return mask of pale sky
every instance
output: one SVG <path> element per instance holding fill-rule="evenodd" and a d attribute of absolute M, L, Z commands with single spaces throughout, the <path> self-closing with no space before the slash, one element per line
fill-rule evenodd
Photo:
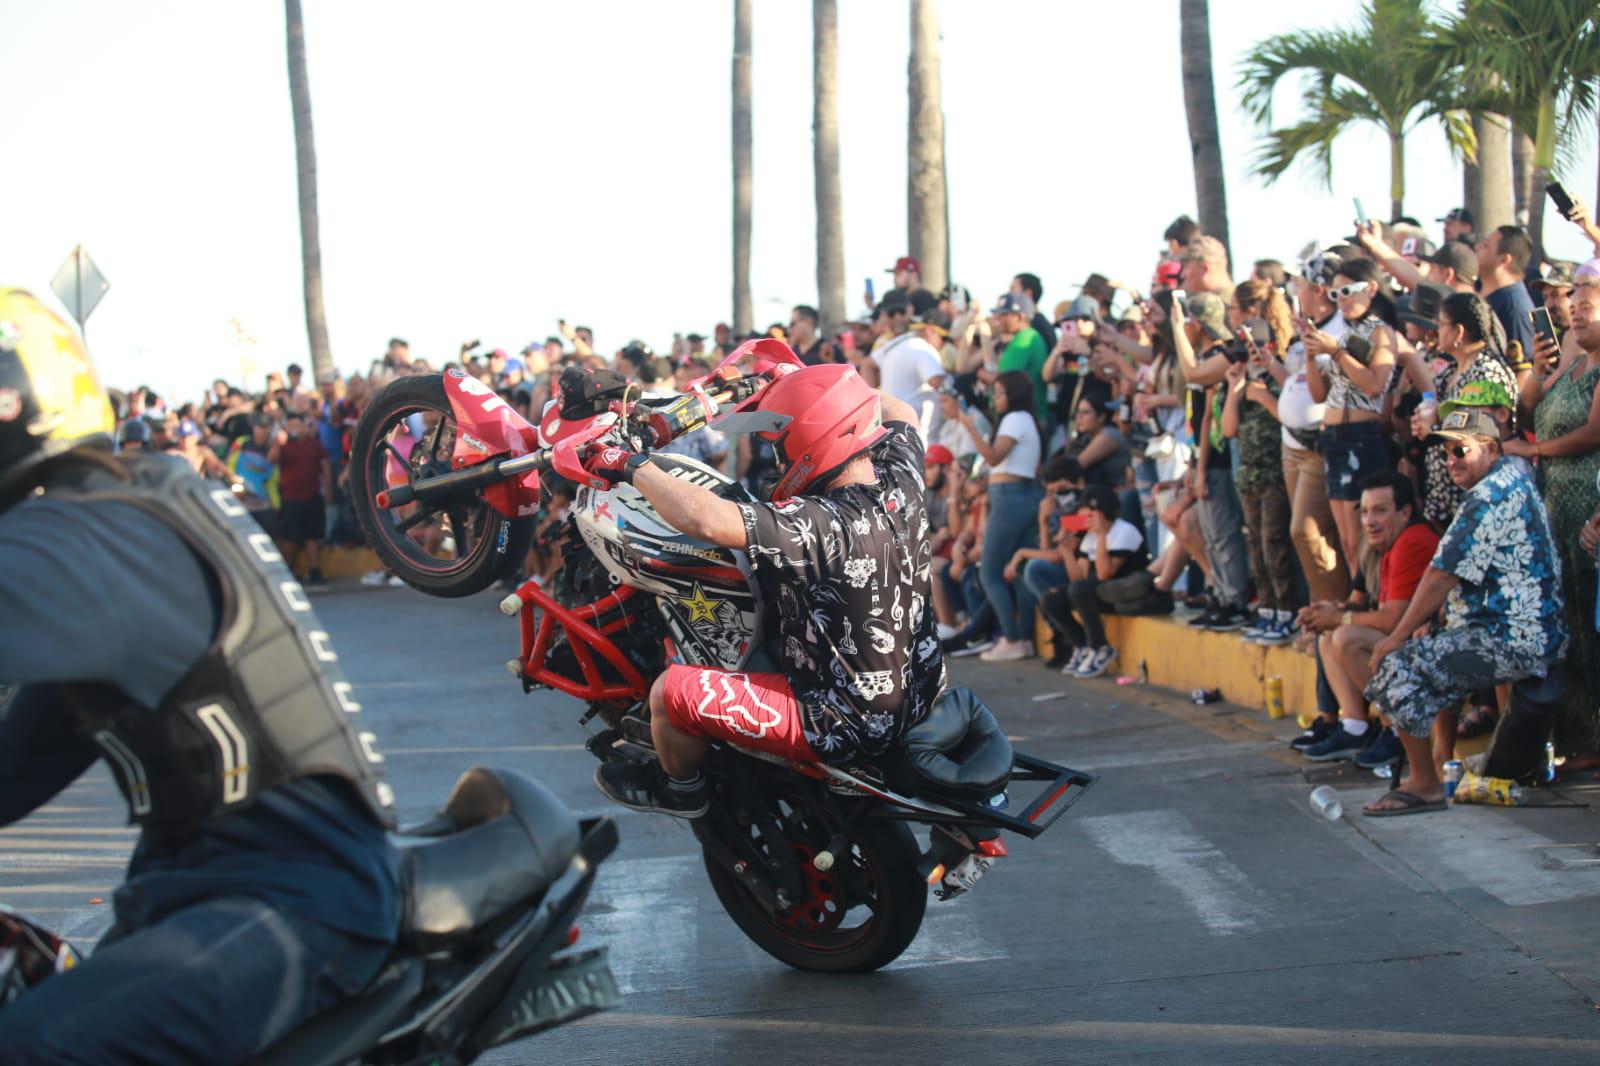
<path fill-rule="evenodd" d="M 637 336 L 664 350 L 674 331 L 706 333 L 731 316 L 730 3 L 726 0 L 535 2 L 531 0 L 304 0 L 319 170 L 324 282 L 332 347 L 341 369 L 362 370 L 394 334 L 437 362 L 470 338 L 511 350 L 554 332 L 558 317 L 592 326 L 604 351 Z M 241 354 L 229 322 L 243 321 L 263 369 L 309 361 L 302 309 L 295 163 L 282 4 L 266 0 L 0 0 L 0 90 L 10 103 L 5 130 L 7 229 L 0 247 L 0 279 L 45 293 L 62 258 L 81 241 L 113 283 L 88 325 L 88 339 L 109 385 L 147 384 L 178 399 L 194 398 L 214 375 L 238 380 Z M 943 79 L 955 278 L 989 301 L 1021 270 L 1041 275 L 1050 307 L 1094 269 L 1144 288 L 1167 222 L 1195 208 L 1179 66 L 1177 0 L 943 0 Z M 1352 22 L 1355 0 L 1212 1 L 1212 37 L 1233 246 L 1239 264 L 1265 256 L 1291 261 L 1306 242 L 1349 232 L 1352 196 L 1381 218 L 1388 206 L 1387 145 L 1371 127 L 1350 134 L 1336 146 L 1333 192 L 1299 172 L 1268 188 L 1246 174 L 1256 136 L 1237 107 L 1237 60 L 1254 41 L 1279 31 Z M 757 326 L 786 319 L 790 305 L 816 302 L 811 134 L 811 4 L 806 0 L 755 0 L 753 295 Z M 905 250 L 907 0 L 840 0 L 841 139 L 847 291 L 854 310 L 868 275 L 883 291 L 886 267 Z M 1434 127 L 1409 138 L 1406 211 L 1428 223 L 1460 201 L 1461 176 Z M 1557 217 L 1546 226 L 1549 254 L 1585 259 L 1587 243 Z M 1595 150 L 1588 145 L 1567 184 L 1586 199 L 1595 189 Z M 1294 114 L 1296 92 L 1283 91 L 1279 118 Z"/>

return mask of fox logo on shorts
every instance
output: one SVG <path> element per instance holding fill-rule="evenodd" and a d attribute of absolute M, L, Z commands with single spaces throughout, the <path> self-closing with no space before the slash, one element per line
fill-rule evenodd
<path fill-rule="evenodd" d="M 748 674 L 714 674 L 703 671 L 698 677 L 704 696 L 696 711 L 698 715 L 722 721 L 737 733 L 755 739 L 764 739 L 768 731 L 779 726 L 783 719 L 780 710 L 762 702 L 750 684 Z M 722 690 L 720 695 L 715 689 L 712 677 Z M 735 681 L 743 689 L 742 694 L 735 690 Z"/>

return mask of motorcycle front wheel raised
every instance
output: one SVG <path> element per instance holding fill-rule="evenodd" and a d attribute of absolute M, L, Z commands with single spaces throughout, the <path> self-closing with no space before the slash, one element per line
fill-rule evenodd
<path fill-rule="evenodd" d="M 466 492 L 431 508 L 418 502 L 386 509 L 377 504 L 378 491 L 448 472 L 457 427 L 440 374 L 406 376 L 390 383 L 374 396 L 357 424 L 350 448 L 349 493 L 362 532 L 386 566 L 414 589 L 439 597 L 461 597 L 481 591 L 499 578 L 515 573 L 527 554 L 534 532 L 534 518 L 510 519 L 492 508 L 479 492 Z"/>
<path fill-rule="evenodd" d="M 904 822 L 864 818 L 853 832 L 850 852 L 837 857 L 830 871 L 817 871 L 813 862 L 818 849 L 812 844 L 786 836 L 783 843 L 795 853 L 809 894 L 783 914 L 772 915 L 736 877 L 707 854 L 703 858 L 712 886 L 727 913 L 747 937 L 773 957 L 797 969 L 821 972 L 872 972 L 890 963 L 909 946 L 919 932 L 927 904 L 928 888 L 915 869 L 920 853 L 910 827 Z"/>

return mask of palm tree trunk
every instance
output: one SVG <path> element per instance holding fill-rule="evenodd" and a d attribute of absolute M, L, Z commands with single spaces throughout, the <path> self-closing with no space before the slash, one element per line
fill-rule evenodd
<path fill-rule="evenodd" d="M 1209 25 L 1208 0 L 1180 0 L 1180 32 L 1183 87 L 1190 139 L 1199 222 L 1204 231 L 1229 246 L 1229 231 L 1224 178 L 1214 92 Z"/>
<path fill-rule="evenodd" d="M 750 275 L 752 216 L 752 92 L 751 88 L 752 26 L 751 0 L 734 0 L 734 41 L 732 72 L 733 233 L 733 329 L 739 336 L 750 332 L 753 327 L 753 305 Z"/>
<path fill-rule="evenodd" d="M 1395 221 L 1403 216 L 1403 201 L 1405 189 L 1404 162 L 1404 147 L 1403 134 L 1397 130 L 1390 130 L 1389 134 L 1391 158 L 1391 209 L 1390 220 Z"/>
<path fill-rule="evenodd" d="M 1546 198 L 1545 189 L 1550 179 L 1554 164 L 1557 138 L 1554 88 L 1547 87 L 1540 95 L 1535 134 L 1532 182 L 1530 192 L 1528 228 L 1533 247 L 1530 269 L 1537 272 L 1543 261 L 1543 221 Z"/>
<path fill-rule="evenodd" d="M 908 152 L 908 218 L 909 252 L 921 265 L 923 286 L 936 293 L 947 284 L 946 267 L 948 236 L 946 228 L 943 120 L 940 85 L 940 30 L 936 0 L 911 0 L 910 13 L 911 50 L 908 71 L 909 113 Z"/>
<path fill-rule="evenodd" d="M 1475 232 L 1486 233 L 1511 222 L 1514 216 L 1512 175 L 1510 157 L 1510 122 L 1504 115 L 1484 112 L 1473 114 L 1473 125 L 1477 140 L 1476 196 L 1469 195 L 1465 203 L 1472 213 Z"/>
<path fill-rule="evenodd" d="M 1518 225 L 1527 226 L 1529 218 L 1530 192 L 1533 180 L 1534 144 L 1532 136 L 1518 125 L 1514 125 L 1511 136 L 1513 192 L 1513 222 Z"/>
<path fill-rule="evenodd" d="M 295 138 L 301 238 L 304 305 L 313 372 L 316 380 L 335 371 L 328 340 L 322 286 L 315 152 L 303 22 L 300 0 L 286 0 L 287 53 Z"/>
<path fill-rule="evenodd" d="M 825 337 L 842 327 L 846 316 L 842 220 L 842 202 L 838 134 L 838 57 L 837 0 L 813 0 L 814 39 L 814 179 L 815 183 L 818 308 Z"/>

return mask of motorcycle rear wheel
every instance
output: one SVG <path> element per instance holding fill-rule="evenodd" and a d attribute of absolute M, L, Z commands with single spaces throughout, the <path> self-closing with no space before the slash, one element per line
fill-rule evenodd
<path fill-rule="evenodd" d="M 425 514 L 421 503 L 383 510 L 374 497 L 389 485 L 389 473 L 395 464 L 403 466 L 408 479 L 447 472 L 456 426 L 441 374 L 407 376 L 394 381 L 377 393 L 361 416 L 351 443 L 349 492 L 363 534 L 387 567 L 413 588 L 438 597 L 462 597 L 481 591 L 503 576 L 515 573 L 525 558 L 534 533 L 534 518 L 510 519 L 492 508 L 478 492 L 464 494 Z M 447 522 L 453 551 L 431 550 L 411 536 L 411 530 L 436 521 Z M 411 439 L 403 424 L 412 414 L 421 414 L 434 422 L 405 455 L 395 443 L 402 436 Z"/>
<path fill-rule="evenodd" d="M 789 920 L 777 919 L 735 877 L 708 854 L 702 855 L 713 888 L 727 913 L 746 936 L 770 955 L 797 969 L 820 972 L 872 972 L 892 962 L 909 946 L 919 932 L 927 904 L 928 888 L 915 869 L 921 852 L 907 823 L 864 817 L 852 834 L 850 856 L 839 856 L 834 869 L 827 874 L 816 873 L 808 862 L 816 847 L 790 838 L 787 842 L 802 860 L 802 869 L 825 898 L 831 878 L 850 860 L 870 882 L 874 898 L 869 919 L 853 931 L 819 930 L 811 917 L 829 920 L 825 911 L 804 912 L 820 903 L 816 895 L 792 908 Z"/>

